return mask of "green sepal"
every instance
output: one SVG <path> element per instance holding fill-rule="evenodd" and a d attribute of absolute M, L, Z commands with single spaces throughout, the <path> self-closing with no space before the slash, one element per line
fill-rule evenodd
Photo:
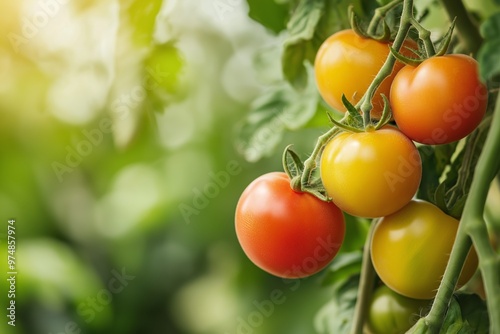
<path fill-rule="evenodd" d="M 356 14 L 354 10 L 354 7 L 355 6 L 351 5 L 348 7 L 348 11 L 351 28 L 357 35 L 363 38 L 371 38 L 361 27 L 358 16 Z"/>
<path fill-rule="evenodd" d="M 300 178 L 302 174 L 304 169 L 304 165 L 302 161 L 296 152 L 292 148 L 293 145 L 288 145 L 285 149 L 283 153 L 282 160 L 283 168 L 286 174 L 289 176 L 290 180 L 294 180 L 297 176 Z M 293 189 L 298 191 L 302 190 L 294 186 Z M 299 185 L 300 188 L 300 182 Z"/>
<path fill-rule="evenodd" d="M 374 36 L 370 37 L 380 42 L 390 42 L 391 40 L 391 32 L 390 28 L 385 20 L 382 20 L 383 28 L 383 32 L 381 35 L 377 36 Z"/>
<path fill-rule="evenodd" d="M 390 51 L 391 53 L 397 60 L 406 65 L 415 66 L 415 67 L 422 63 L 425 59 L 410 58 L 403 55 L 399 52 L 395 50 L 392 46 L 389 46 Z"/>
<path fill-rule="evenodd" d="M 336 120 L 328 113 L 327 112 L 328 119 L 329 117 L 330 122 L 332 122 L 334 126 L 348 132 L 357 132 L 355 133 L 363 132 L 363 130 L 357 127 L 346 124 L 347 122 L 346 123 L 342 123 Z"/>
<path fill-rule="evenodd" d="M 384 104 L 384 106 L 382 114 L 380 119 L 377 123 L 375 127 L 375 131 L 381 128 L 387 124 L 391 119 L 392 118 L 392 114 L 389 101 L 385 94 L 381 94 Z"/>
<path fill-rule="evenodd" d="M 451 41 L 453 32 L 455 27 L 456 17 L 455 17 L 452 22 L 447 32 L 443 37 L 435 56 L 443 56 L 447 51 Z"/>
<path fill-rule="evenodd" d="M 325 192 L 320 191 L 316 189 L 310 188 L 303 188 L 301 191 L 312 195 L 323 201 L 327 202 L 331 201 L 331 198 L 328 197 Z"/>

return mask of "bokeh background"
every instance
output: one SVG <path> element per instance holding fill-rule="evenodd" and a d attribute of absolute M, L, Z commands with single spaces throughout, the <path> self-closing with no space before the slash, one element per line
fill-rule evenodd
<path fill-rule="evenodd" d="M 311 151 L 317 136 L 325 131 L 328 122 L 320 103 L 312 109 L 311 121 L 292 131 L 282 131 L 289 120 L 274 122 L 246 144 L 238 139 L 249 110 L 270 91 L 284 89 L 280 60 L 290 0 L 20 0 L 0 2 L 0 259 L 0 333 L 58 334 L 83 333 L 253 334 L 284 333 L 290 334 L 327 333 L 328 319 L 335 315 L 331 286 L 323 286 L 325 272 L 303 280 L 282 281 L 258 269 L 244 256 L 234 233 L 234 211 L 240 193 L 255 177 L 267 172 L 281 170 L 281 152 L 289 143 L 305 154 Z M 7 220 L 16 220 L 16 327 L 7 325 L 7 271 Z M 349 223 L 344 251 L 360 250 L 366 233 L 367 222 L 355 219 Z M 427 16 L 427 27 L 440 27 L 445 13 L 438 6 Z M 300 95 L 290 104 L 300 118 Z M 491 0 L 477 6 L 482 14 L 491 9 Z M 423 1 L 421 6 L 432 6 L 433 1 Z"/>
<path fill-rule="evenodd" d="M 319 287 L 319 277 L 289 283 L 269 275 L 252 265 L 240 249 L 234 233 L 234 209 L 239 196 L 249 182 L 262 173 L 281 169 L 281 149 L 289 142 L 308 153 L 322 128 L 313 128 L 288 133 L 279 143 L 277 153 L 250 164 L 235 149 L 235 137 L 252 101 L 281 79 L 278 51 L 288 7 L 278 4 L 259 12 L 259 1 L 252 1 L 253 14 L 276 24 L 276 31 L 268 30 L 249 17 L 249 3 L 238 0 L 191 1 L 131 0 L 25 0 L 0 2 L 0 207 L 1 333 L 290 333 L 312 333 L 315 315 L 329 298 L 328 289 Z M 7 220 L 16 219 L 16 327 L 7 326 Z M 254 64 L 257 57 L 267 57 L 276 64 L 257 74 Z M 269 308 L 266 302 L 274 290 L 283 292 L 282 303 Z M 233 172 L 227 182 L 214 183 L 214 179 L 229 170 Z M 273 129 L 261 137 L 261 144 L 267 141 Z M 198 195 L 207 190 L 211 197 Z"/>

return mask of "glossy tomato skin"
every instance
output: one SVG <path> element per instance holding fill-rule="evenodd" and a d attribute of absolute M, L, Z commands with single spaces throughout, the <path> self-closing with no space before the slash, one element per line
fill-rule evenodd
<path fill-rule="evenodd" d="M 371 255 L 374 267 L 381 280 L 394 291 L 408 297 L 418 299 L 430 299 L 434 297 L 445 270 L 458 228 L 459 220 L 447 215 L 434 205 L 428 202 L 413 199 L 409 204 L 399 211 L 381 219 L 375 228 L 371 244 Z M 466 283 L 472 276 L 476 270 L 478 262 L 476 253 L 473 249 L 469 254 L 458 282 L 459 287 Z"/>
<path fill-rule="evenodd" d="M 267 272 L 276 276 L 286 278 L 300 278 L 312 275 L 325 267 L 336 255 L 343 241 L 345 233 L 345 223 L 343 214 L 333 203 L 322 201 L 310 194 L 292 190 L 290 186 L 290 180 L 285 173 L 273 172 L 261 176 L 253 181 L 243 192 L 237 205 L 235 219 L 236 234 L 240 244 L 248 258 L 256 265 Z"/>
<path fill-rule="evenodd" d="M 398 72 L 393 82 L 390 94 L 390 99 L 394 118 L 399 128 L 412 140 L 426 144 L 444 144 L 456 141 L 466 136 L 474 130 L 481 121 L 485 113 L 487 104 L 487 88 L 479 79 L 477 61 L 466 55 L 455 54 L 429 58 L 416 67 L 406 66 Z"/>
<path fill-rule="evenodd" d="M 328 105 L 336 110 L 345 112 L 346 110 L 342 102 L 342 93 L 353 104 L 357 103 L 365 93 L 368 87 L 388 57 L 389 52 L 389 44 L 361 37 L 352 30 L 348 29 L 337 32 L 324 41 L 317 53 L 314 66 L 316 82 L 321 95 Z M 390 76 L 385 79 L 377 90 L 372 100 L 373 106 L 371 114 L 374 118 L 379 118 L 383 109 L 383 101 L 380 92 L 389 98 L 391 84 L 396 74 L 404 65 L 397 61 Z M 416 48 L 416 44 L 409 40 L 404 46 Z M 407 56 L 411 56 L 411 52 L 404 48 L 400 51 Z"/>
<path fill-rule="evenodd" d="M 427 310 L 431 304 L 430 300 L 413 299 L 398 294 L 386 286 L 381 284 L 374 292 L 370 301 L 367 322 L 369 330 L 373 334 L 405 334 Z"/>
<path fill-rule="evenodd" d="M 321 158 L 321 179 L 328 194 L 340 209 L 352 215 L 371 218 L 380 217 L 393 213 L 407 204 L 415 194 L 419 186 L 422 173 L 422 165 L 420 155 L 413 142 L 395 128 L 388 126 L 376 131 L 356 133 L 345 132 L 336 136 L 326 145 Z"/>

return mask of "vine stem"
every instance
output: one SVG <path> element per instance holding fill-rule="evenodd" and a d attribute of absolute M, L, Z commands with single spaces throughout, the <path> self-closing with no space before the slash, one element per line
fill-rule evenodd
<path fill-rule="evenodd" d="M 402 0 L 394 0 L 383 6 L 375 9 L 374 14 L 367 29 L 368 34 L 374 35 L 376 33 L 377 27 L 380 21 L 384 18 L 387 13 L 388 12 L 404 1 Z"/>
<path fill-rule="evenodd" d="M 465 45 L 466 49 L 472 53 L 473 55 L 477 53 L 483 41 L 477 27 L 473 22 L 466 8 L 461 0 L 440 0 L 449 16 L 450 20 L 453 20 L 456 16 L 457 20 L 456 25 L 457 31 L 462 41 Z"/>
<path fill-rule="evenodd" d="M 304 164 L 304 168 L 303 172 L 301 176 L 301 185 L 308 185 L 310 177 L 313 171 L 317 166 L 317 162 L 318 158 L 322 151 L 324 147 L 332 137 L 333 137 L 341 131 L 336 125 L 330 129 L 324 134 L 319 137 L 317 141 L 314 149 L 309 158 L 305 160 Z"/>
<path fill-rule="evenodd" d="M 450 255 L 449 261 L 432 307 L 426 318 L 426 323 L 429 329 L 429 333 L 439 333 L 440 328 L 450 300 L 453 294 L 457 280 L 470 247 L 473 243 L 479 259 L 479 268 L 482 274 L 484 284 L 487 297 L 487 304 L 490 322 L 490 334 L 500 334 L 500 276 L 500 256 L 490 243 L 486 223 L 484 219 L 484 209 L 489 188 L 491 183 L 500 169 L 500 129 L 500 93 L 497 97 L 495 109 L 489 133 L 475 169 L 474 175 L 454 245 Z"/>
<path fill-rule="evenodd" d="M 375 228 L 379 220 L 373 220 L 364 246 L 361 273 L 357 298 L 353 322 L 353 326 L 349 334 L 362 334 L 365 321 L 366 320 L 371 297 L 373 292 L 376 274 L 371 258 L 370 247 Z"/>
<path fill-rule="evenodd" d="M 389 55 L 374 79 L 371 83 L 363 97 L 358 104 L 363 114 L 363 123 L 366 128 L 370 123 L 370 111 L 372 108 L 372 99 L 377 89 L 386 77 L 388 77 L 392 72 L 396 59 L 390 52 Z M 408 32 L 411 26 L 411 21 L 413 17 L 413 0 L 405 0 L 403 3 L 403 9 L 399 28 L 392 47 L 397 51 L 399 51 L 405 40 Z"/>
<path fill-rule="evenodd" d="M 434 46 L 430 37 L 430 31 L 429 31 L 422 26 L 416 19 L 412 18 L 411 21 L 412 25 L 417 29 L 419 36 L 419 38 L 423 41 L 427 57 L 431 57 L 435 55 L 436 53 Z"/>

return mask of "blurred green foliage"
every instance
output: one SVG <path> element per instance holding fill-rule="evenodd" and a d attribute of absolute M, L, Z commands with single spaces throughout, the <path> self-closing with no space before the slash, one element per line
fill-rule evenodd
<path fill-rule="evenodd" d="M 0 69 L 4 79 L 0 87 L 0 273 L 1 333 L 243 333 L 247 325 L 253 333 L 304 333 L 312 331 L 314 315 L 329 298 L 328 288 L 319 289 L 320 276 L 291 283 L 272 277 L 251 264 L 239 247 L 234 232 L 234 209 L 239 195 L 250 181 L 264 172 L 281 169 L 280 154 L 249 164 L 236 152 L 233 144 L 237 129 L 251 103 L 267 86 L 254 76 L 253 61 L 267 47 L 278 44 L 280 38 L 247 17 L 248 6 L 242 1 L 221 1 L 226 11 L 217 14 L 215 2 L 152 1 L 146 4 L 138 0 L 108 1 L 26 1 L 1 2 L 0 34 L 7 37 L 0 41 Z M 7 284 L 7 219 L 16 219 L 16 327 L 6 325 Z M 322 129 L 312 128 L 286 134 L 279 147 L 290 141 L 306 152 Z M 275 32 L 281 30 L 287 14 L 284 5 L 276 5 L 274 11 L 258 13 L 261 3 L 253 2 L 251 7 L 262 20 L 272 21 Z M 214 175 L 226 170 L 229 162 L 235 162 L 242 170 L 208 198 L 204 193 L 214 183 Z M 274 290 L 282 291 L 283 302 L 263 310 Z M 182 204 L 195 209 L 187 216 L 178 208 Z M 196 207 L 200 192 L 207 202 Z M 272 13 L 280 14 L 281 20 L 274 20 Z"/>
<path fill-rule="evenodd" d="M 290 143 L 300 152 L 310 152 L 317 137 L 328 126 L 324 108 L 314 95 L 303 113 L 292 105 L 302 97 L 284 81 L 280 54 L 287 22 L 297 1 L 183 0 L 102 0 L 24 0 L 0 2 L 0 72 L 3 78 L 0 87 L 0 305 L 1 312 L 0 333 L 58 334 L 63 333 L 167 333 L 171 334 L 270 333 L 304 334 L 327 328 L 332 296 L 339 296 L 333 287 L 320 287 L 325 278 L 335 281 L 329 270 L 304 280 L 284 281 L 264 273 L 246 258 L 236 240 L 233 226 L 235 205 L 243 189 L 260 174 L 281 169 L 281 150 Z M 285 123 L 293 130 L 261 135 L 250 149 L 272 148 L 250 164 L 237 151 L 235 143 L 254 103 L 269 95 L 286 96 L 285 110 L 275 112 L 294 116 Z M 5 313 L 8 302 L 7 220 L 16 219 L 16 327 L 7 325 Z M 349 217 L 343 253 L 360 251 L 369 223 Z M 320 22 L 321 33 L 345 26 L 345 13 L 332 12 Z M 236 164 L 239 171 L 224 182 L 216 177 L 227 171 L 229 164 Z M 361 1 L 363 10 L 372 10 L 374 1 Z M 271 302 L 273 293 L 280 294 L 280 303 Z M 317 47 L 320 41 L 304 41 Z M 305 57 L 297 59 L 301 66 Z"/>

